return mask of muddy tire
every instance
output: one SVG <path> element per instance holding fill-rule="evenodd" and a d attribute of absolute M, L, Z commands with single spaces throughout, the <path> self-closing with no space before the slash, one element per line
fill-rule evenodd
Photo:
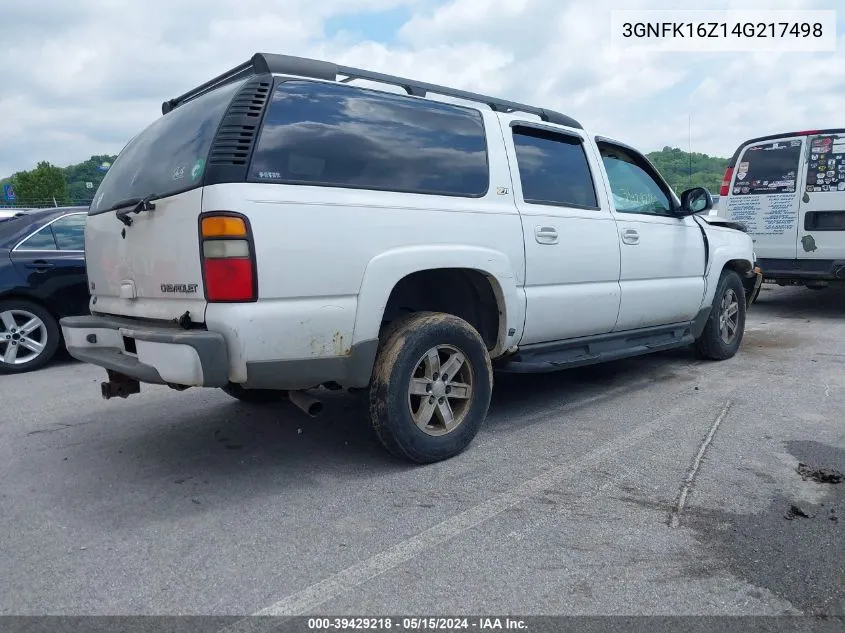
<path fill-rule="evenodd" d="M 57 321 L 50 312 L 38 304 L 20 299 L 0 300 L 0 374 L 24 373 L 42 368 L 55 356 L 62 339 L 61 331 Z"/>
<path fill-rule="evenodd" d="M 469 323 L 455 316 L 441 313 L 421 312 L 399 318 L 386 329 L 379 346 L 369 392 L 369 411 L 373 429 L 385 448 L 397 457 L 418 463 L 432 463 L 456 456 L 467 448 L 477 434 L 486 417 L 492 392 L 493 376 L 489 355 L 481 336 Z"/>
<path fill-rule="evenodd" d="M 695 350 L 700 357 L 712 360 L 725 360 L 734 356 L 739 349 L 744 333 L 746 317 L 746 306 L 743 282 L 734 270 L 724 270 L 721 275 L 707 323 L 702 333 L 695 343 Z"/>
<path fill-rule="evenodd" d="M 220 388 L 224 393 L 242 402 L 253 404 L 262 404 L 282 401 L 288 394 L 284 391 L 278 390 L 256 389 L 246 389 L 239 385 L 231 382 L 229 385 Z"/>

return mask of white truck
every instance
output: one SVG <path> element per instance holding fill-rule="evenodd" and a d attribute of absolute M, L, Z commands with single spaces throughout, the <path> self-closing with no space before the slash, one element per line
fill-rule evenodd
<path fill-rule="evenodd" d="M 126 145 L 104 179 L 89 210 L 85 239 L 92 315 L 61 320 L 68 353 L 108 371 L 101 395 L 125 397 L 140 390 L 140 383 L 217 388 L 244 402 L 267 402 L 286 396 L 311 415 L 321 409 L 314 388 L 367 390 L 372 424 L 384 446 L 399 457 L 422 463 L 450 458 L 468 447 L 487 414 L 495 371 L 546 372 L 686 346 L 713 360 L 733 357 L 742 339 L 747 305 L 760 281 L 750 237 L 739 230 L 711 225 L 700 214 L 713 206 L 709 192 L 699 187 L 677 196 L 643 155 L 621 142 L 588 134 L 576 120 L 555 111 L 326 62 L 274 54 L 257 54 L 247 62 L 163 105 L 163 115 Z M 383 90 L 349 84 L 358 79 L 379 83 Z"/>

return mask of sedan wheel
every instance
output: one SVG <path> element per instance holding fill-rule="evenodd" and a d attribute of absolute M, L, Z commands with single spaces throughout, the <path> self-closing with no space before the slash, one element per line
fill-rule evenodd
<path fill-rule="evenodd" d="M 58 346 L 59 332 L 55 319 L 45 310 L 39 306 L 21 301 L 2 301 L 0 305 L 0 373 L 18 373 L 32 370 L 42 366 L 52 358 Z"/>

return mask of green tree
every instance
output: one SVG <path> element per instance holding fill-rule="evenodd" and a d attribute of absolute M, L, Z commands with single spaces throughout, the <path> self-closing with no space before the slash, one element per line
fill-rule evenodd
<path fill-rule="evenodd" d="M 680 149 L 666 146 L 660 151 L 652 152 L 646 155 L 677 193 L 689 188 L 699 186 L 707 188 L 713 195 L 718 194 L 722 178 L 728 163 L 729 159 L 709 156 L 701 153 L 688 153 Z"/>
<path fill-rule="evenodd" d="M 62 169 L 43 160 L 32 170 L 19 172 L 14 175 L 11 180 L 19 203 L 34 206 L 43 205 L 54 200 L 59 204 L 65 203 L 67 193 L 64 173 Z"/>
<path fill-rule="evenodd" d="M 63 170 L 66 183 L 69 202 L 77 204 L 90 202 L 106 173 L 100 166 L 114 162 L 116 156 L 102 155 L 96 155 L 81 163 L 68 166 Z M 92 187 L 87 187 L 90 182 Z"/>

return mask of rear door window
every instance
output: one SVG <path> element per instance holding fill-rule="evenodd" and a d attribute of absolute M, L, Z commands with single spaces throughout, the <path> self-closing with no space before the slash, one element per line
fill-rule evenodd
<path fill-rule="evenodd" d="M 481 197 L 487 192 L 489 183 L 486 139 L 482 116 L 477 110 L 441 103 L 343 85 L 289 79 L 279 84 L 271 99 L 251 166 L 249 180 L 255 182 L 312 185 L 469 197 Z"/>
<path fill-rule="evenodd" d="M 737 196 L 750 195 L 763 195 L 795 192 L 802 145 L 800 140 L 782 140 L 755 144 L 747 147 L 736 166 L 732 194 Z"/>
<path fill-rule="evenodd" d="M 35 250 L 39 251 L 48 250 L 57 250 L 57 245 L 52 232 L 50 226 L 45 226 L 22 242 L 17 248 L 17 250 Z"/>
<path fill-rule="evenodd" d="M 23 251 L 52 251 L 56 250 L 56 241 L 53 237 L 53 232 L 48 225 L 34 233 L 20 243 L 16 250 Z"/>
<path fill-rule="evenodd" d="M 515 126 L 512 131 L 524 201 L 531 204 L 546 204 L 591 209 L 599 209 L 592 177 L 581 138 L 523 126 Z"/>
<path fill-rule="evenodd" d="M 88 215 L 93 215 L 114 209 L 116 204 L 127 200 L 152 196 L 159 198 L 177 194 L 200 186 L 210 148 L 220 123 L 233 96 L 244 82 L 240 81 L 216 89 L 184 104 L 167 114 L 160 117 L 125 146 L 106 174 L 95 195 Z"/>
<path fill-rule="evenodd" d="M 58 249 L 64 251 L 84 251 L 84 237 L 86 222 L 86 214 L 74 214 L 60 218 L 52 223 L 51 227 Z"/>

